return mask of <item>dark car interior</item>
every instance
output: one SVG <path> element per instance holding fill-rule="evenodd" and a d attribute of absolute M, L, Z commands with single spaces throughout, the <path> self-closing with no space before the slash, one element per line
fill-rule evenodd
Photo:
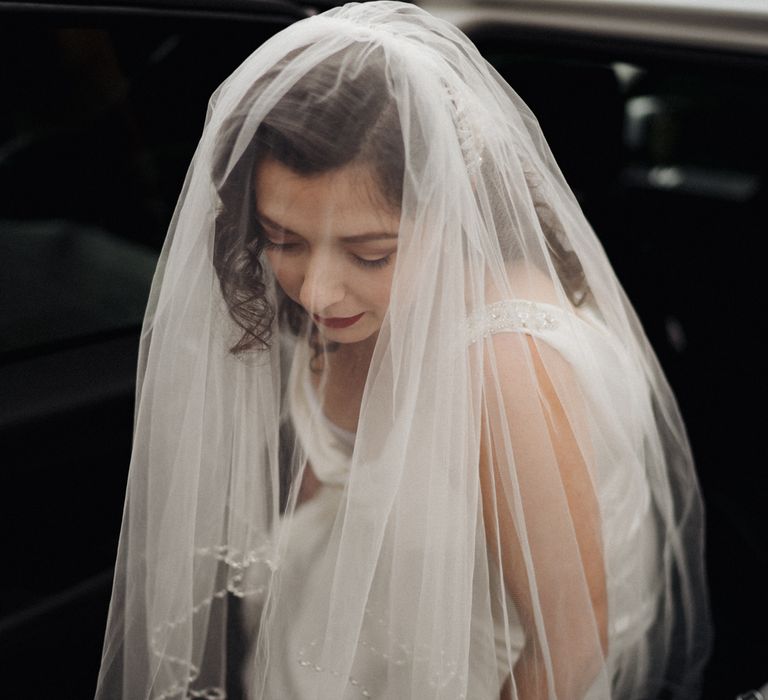
<path fill-rule="evenodd" d="M 3 576 L 0 580 L 0 661 L 6 698 L 80 698 L 93 696 L 108 606 L 130 454 L 137 350 L 143 313 L 159 251 L 204 121 L 208 99 L 219 83 L 265 39 L 307 13 L 309 8 L 278 2 L 189 2 L 59 5 L 0 1 L 0 89 L 5 99 L 0 119 L 0 425 Z M 760 244 L 768 214 L 768 54 L 481 24 L 469 32 L 479 49 L 530 106 L 636 308 L 679 401 L 687 426 L 706 502 L 708 575 L 716 641 L 705 679 L 704 699 L 728 699 L 768 681 L 768 496 L 760 339 L 766 334 L 764 255 Z M 45 674 L 28 673 L 43 660 Z"/>

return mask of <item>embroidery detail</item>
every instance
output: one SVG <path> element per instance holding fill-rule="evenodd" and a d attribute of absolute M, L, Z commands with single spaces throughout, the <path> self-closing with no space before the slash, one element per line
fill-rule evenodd
<path fill-rule="evenodd" d="M 480 312 L 472 315 L 467 321 L 467 330 L 468 344 L 472 344 L 483 338 L 499 332 L 510 331 L 521 329 L 536 331 L 552 330 L 558 327 L 558 321 L 553 314 L 543 309 L 534 302 L 518 300 L 503 300 L 489 305 Z"/>
<path fill-rule="evenodd" d="M 411 645 L 397 641 L 387 628 L 387 620 L 369 605 L 365 609 L 365 617 L 376 627 L 382 627 L 389 641 L 396 650 L 393 654 L 378 648 L 371 642 L 363 638 L 359 640 L 359 646 L 375 656 L 379 656 L 396 666 L 404 666 L 408 664 L 428 664 L 433 662 L 433 651 L 427 644 L 419 644 L 416 650 Z M 442 672 L 436 671 L 431 674 L 429 680 L 429 686 L 447 693 L 446 697 L 454 697 L 458 700 L 467 700 L 465 692 L 450 696 L 451 686 L 458 684 L 461 688 L 466 682 L 466 676 L 459 672 L 459 664 L 447 658 L 446 650 L 440 649 L 440 664 Z M 340 678 L 340 671 L 321 666 L 309 658 L 310 650 L 319 647 L 320 640 L 314 639 L 298 650 L 297 659 L 300 666 L 306 669 L 320 673 L 325 672 Z M 363 698 L 373 698 L 371 691 L 358 679 L 352 676 L 348 676 L 349 685 L 355 687 Z"/>
<path fill-rule="evenodd" d="M 340 677 L 341 673 L 338 670 L 324 667 L 308 659 L 307 656 L 308 649 L 305 647 L 299 650 L 297 660 L 300 666 L 306 669 L 320 673 L 325 672 L 329 673 L 336 677 Z M 370 691 L 357 679 L 352 676 L 347 676 L 349 685 L 355 687 L 363 698 L 372 698 Z M 318 646 L 318 640 L 312 640 L 308 646 L 313 648 Z"/>
<path fill-rule="evenodd" d="M 226 584 L 193 606 L 190 613 L 162 623 L 153 628 L 150 643 L 152 653 L 165 665 L 167 670 L 174 675 L 178 674 L 183 677 L 153 696 L 153 700 L 169 700 L 175 697 L 179 697 L 185 700 L 197 699 L 206 700 L 226 700 L 225 689 L 213 686 L 200 689 L 194 689 L 189 687 L 200 676 L 200 669 L 188 661 L 165 651 L 167 645 L 178 628 L 190 625 L 195 617 L 212 606 L 215 600 L 223 600 L 228 593 L 240 598 L 262 596 L 266 591 L 267 586 L 263 584 L 253 588 L 245 588 L 245 574 L 254 564 L 263 565 L 271 572 L 275 572 L 279 566 L 271 543 L 266 537 L 258 546 L 248 552 L 242 552 L 228 545 L 218 545 L 197 548 L 194 553 L 200 558 L 209 558 L 226 564 L 230 573 Z"/>

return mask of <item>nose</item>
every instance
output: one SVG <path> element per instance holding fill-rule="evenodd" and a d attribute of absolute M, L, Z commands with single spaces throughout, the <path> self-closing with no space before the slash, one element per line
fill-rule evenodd
<path fill-rule="evenodd" d="M 335 304 L 343 300 L 345 295 L 345 288 L 342 270 L 335 268 L 327 256 L 315 255 L 308 261 L 301 287 L 299 298 L 302 305 L 307 311 L 323 316 L 327 315 L 326 311 Z"/>

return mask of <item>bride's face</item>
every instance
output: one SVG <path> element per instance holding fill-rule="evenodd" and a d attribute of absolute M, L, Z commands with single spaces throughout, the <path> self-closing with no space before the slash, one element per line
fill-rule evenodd
<path fill-rule="evenodd" d="M 257 213 L 265 238 L 265 256 L 285 294 L 299 304 L 312 316 L 324 337 L 333 342 L 352 343 L 364 341 L 379 331 L 388 306 L 398 240 L 399 214 L 385 205 L 369 170 L 361 166 L 348 166 L 331 172 L 309 177 L 300 175 L 273 159 L 266 159 L 256 171 L 255 186 Z"/>

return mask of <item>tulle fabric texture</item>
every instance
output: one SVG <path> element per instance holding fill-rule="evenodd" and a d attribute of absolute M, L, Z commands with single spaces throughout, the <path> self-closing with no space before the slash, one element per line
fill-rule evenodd
<path fill-rule="evenodd" d="M 559 170 L 533 114 L 458 30 L 414 7 L 390 1 L 347 5 L 297 23 L 258 48 L 214 93 L 156 273 L 142 336 L 133 453 L 97 698 L 393 699 L 612 698 L 694 697 L 710 641 L 703 570 L 702 507 L 689 445 L 674 397 L 611 266 Z M 355 435 L 336 431 L 322 410 L 328 385 L 323 358 L 332 352 L 309 320 L 275 312 L 285 300 L 259 248 L 253 185 L 256 144 L 265 124 L 338 142 L 359 137 L 358 161 L 378 172 L 394 172 L 401 220 L 388 309 L 369 362 Z M 308 461 L 323 484 L 311 500 L 297 504 L 298 490 Z M 380 148 L 361 114 L 376 114 L 397 146 Z M 249 322 L 268 343 L 233 353 Z"/>

